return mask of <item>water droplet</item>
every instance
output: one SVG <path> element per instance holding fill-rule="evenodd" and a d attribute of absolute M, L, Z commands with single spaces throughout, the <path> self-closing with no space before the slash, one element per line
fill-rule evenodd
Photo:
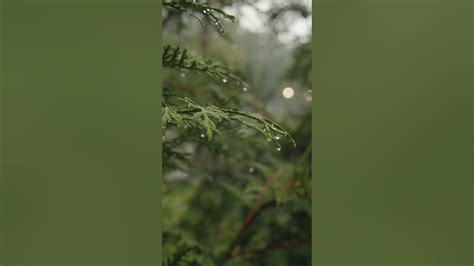
<path fill-rule="evenodd" d="M 165 129 L 166 127 L 167 126 L 163 125 L 162 128 Z"/>
<path fill-rule="evenodd" d="M 247 170 L 251 173 L 252 173 L 256 170 L 252 167 L 251 167 Z"/>
<path fill-rule="evenodd" d="M 222 79 L 223 83 L 227 83 L 228 81 L 228 80 L 224 78 Z"/>
<path fill-rule="evenodd" d="M 267 140 L 269 143 L 272 139 L 271 138 L 267 138 Z"/>
<path fill-rule="evenodd" d="M 242 91 L 247 92 L 248 90 L 248 88 L 244 87 L 243 86 Z"/>
<path fill-rule="evenodd" d="M 278 135 L 274 137 L 277 141 L 278 140 L 282 137 L 280 136 L 278 136 Z"/>
<path fill-rule="evenodd" d="M 205 135 L 203 134 L 200 135 L 201 138 L 205 138 Z"/>
<path fill-rule="evenodd" d="M 279 147 L 278 146 L 277 151 L 281 151 L 281 148 Z"/>

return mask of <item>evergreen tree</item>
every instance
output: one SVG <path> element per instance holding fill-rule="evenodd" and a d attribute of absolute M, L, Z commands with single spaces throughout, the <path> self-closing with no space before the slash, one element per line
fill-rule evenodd
<path fill-rule="evenodd" d="M 245 81 L 245 73 L 216 60 L 207 49 L 212 30 L 224 40 L 229 40 L 225 27 L 226 23 L 233 23 L 237 18 L 226 12 L 222 7 L 244 1 L 163 1 L 164 25 L 179 34 L 184 27 L 201 32 L 201 40 L 193 43 L 178 39 L 174 41 L 165 39 L 163 48 L 162 59 L 164 73 L 163 84 L 162 122 L 164 130 L 163 141 L 163 265 L 310 265 L 311 259 L 311 129 L 310 120 L 288 127 L 278 123 L 265 109 L 251 85 Z M 308 61 L 308 44 L 302 44 L 294 53 L 294 64 L 288 72 L 287 78 L 298 81 L 303 87 L 310 88 L 311 82 L 308 76 L 311 67 Z M 280 13 L 291 11 L 291 7 L 272 10 L 269 19 L 275 21 Z M 305 118 L 311 120 L 310 113 Z M 183 34 L 179 38 L 188 38 Z"/>

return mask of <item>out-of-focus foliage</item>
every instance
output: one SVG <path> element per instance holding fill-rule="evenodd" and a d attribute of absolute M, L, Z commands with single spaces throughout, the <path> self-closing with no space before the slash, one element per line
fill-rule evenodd
<path fill-rule="evenodd" d="M 294 50 L 294 63 L 288 72 L 288 78 L 290 79 L 299 81 L 302 85 L 308 88 L 311 88 L 312 80 L 311 70 L 312 70 L 311 46 L 311 43 L 303 43 Z"/>
<path fill-rule="evenodd" d="M 227 10 L 244 5 L 253 5 L 255 1 L 210 0 L 206 1 L 176 1 L 164 1 L 163 92 L 164 97 L 162 119 L 164 129 L 163 142 L 163 265 L 243 265 L 311 265 L 311 116 L 309 107 L 293 114 L 274 116 L 268 109 L 268 103 L 276 94 L 259 86 L 258 77 L 241 58 L 248 50 L 237 45 L 240 34 L 236 25 L 224 24 L 238 20 Z M 291 60 L 280 74 L 268 76 L 275 79 L 274 83 L 289 82 L 301 85 L 301 91 L 309 90 L 310 84 L 307 74 L 311 66 L 310 53 L 302 44 L 299 48 L 281 49 Z M 266 21 L 271 21 L 272 11 L 264 15 Z"/>

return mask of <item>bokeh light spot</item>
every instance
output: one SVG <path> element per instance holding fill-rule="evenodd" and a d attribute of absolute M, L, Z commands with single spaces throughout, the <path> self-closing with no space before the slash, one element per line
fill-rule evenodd
<path fill-rule="evenodd" d="M 282 93 L 283 97 L 284 97 L 288 99 L 292 98 L 294 96 L 294 92 L 293 88 L 289 87 L 287 87 L 283 89 Z"/>

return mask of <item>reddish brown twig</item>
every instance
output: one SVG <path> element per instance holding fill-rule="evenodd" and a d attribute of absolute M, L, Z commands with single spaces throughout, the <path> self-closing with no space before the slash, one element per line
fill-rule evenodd
<path fill-rule="evenodd" d="M 254 211 L 254 208 L 250 209 L 236 237 L 229 247 L 224 258 L 225 261 L 233 257 L 238 256 L 234 252 L 235 248 L 248 229 L 254 221 L 261 213 L 263 211 L 269 207 L 275 205 L 276 201 L 273 197 L 272 199 L 263 204 Z M 268 178 L 262 190 L 257 197 L 255 201 L 254 206 L 258 206 L 258 205 L 265 195 L 268 190 L 271 186 L 276 178 L 282 173 L 279 170 L 275 175 Z M 288 243 L 284 244 L 280 243 L 281 244 L 273 244 L 267 247 L 261 251 L 266 251 L 270 249 L 283 248 L 288 248 Z M 294 186 L 294 185 L 290 176 L 287 181 L 289 185 Z M 302 157 L 305 158 L 309 154 L 308 149 Z M 296 246 L 300 245 L 305 241 L 299 240 Z"/>
<path fill-rule="evenodd" d="M 275 205 L 276 201 L 272 199 L 263 204 L 256 210 L 254 212 L 250 212 L 247 216 L 242 226 L 237 235 L 237 236 L 231 244 L 224 258 L 224 260 L 228 260 L 229 259 L 233 256 L 233 252 L 236 246 L 244 235 L 247 230 L 259 215 L 266 209 L 274 205 Z"/>
<path fill-rule="evenodd" d="M 250 217 L 252 215 L 253 211 L 254 208 L 258 207 L 259 204 L 261 200 L 262 200 L 266 193 L 268 191 L 276 177 L 277 177 L 280 175 L 281 171 L 279 170 L 276 174 L 268 178 L 262 190 L 256 198 L 256 199 L 253 205 L 254 207 L 248 213 L 244 221 L 247 221 Z"/>

